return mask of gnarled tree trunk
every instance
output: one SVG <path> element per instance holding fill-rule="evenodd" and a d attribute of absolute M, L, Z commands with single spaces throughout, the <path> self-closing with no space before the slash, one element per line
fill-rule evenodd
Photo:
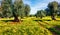
<path fill-rule="evenodd" d="M 55 13 L 52 13 L 51 16 L 52 20 L 56 20 L 55 15 Z"/>
<path fill-rule="evenodd" d="M 18 16 L 13 12 L 14 20 L 14 22 L 19 22 Z"/>

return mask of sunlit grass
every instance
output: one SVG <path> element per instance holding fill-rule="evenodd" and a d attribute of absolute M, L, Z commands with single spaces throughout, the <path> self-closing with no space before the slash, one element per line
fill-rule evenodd
<path fill-rule="evenodd" d="M 53 35 L 49 32 L 51 31 L 49 31 L 45 28 L 42 27 L 36 22 L 31 19 L 32 20 L 24 20 L 24 21 L 20 23 L 21 22 L 14 22 L 16 23 L 12 22 L 6 22 L 0 21 L 0 34 L 3 35 Z"/>
<path fill-rule="evenodd" d="M 0 35 L 52 35 L 52 32 L 50 30 L 57 31 L 57 30 L 54 30 L 55 28 L 52 28 L 55 27 L 55 26 L 60 25 L 60 21 L 59 20 L 60 18 L 57 18 L 58 21 L 52 21 L 50 17 L 44 17 L 41 19 L 41 18 L 36 18 L 36 17 L 28 17 L 28 18 L 25 18 L 20 20 L 23 20 L 23 22 L 11 22 L 11 21 L 6 22 L 7 20 L 13 20 L 14 18 L 9 18 L 9 19 L 6 18 L 2 18 L 0 19 Z M 39 24 L 38 21 L 41 23 Z M 35 21 L 35 20 L 38 20 L 38 21 Z M 4 20 L 3 22 L 2 20 Z M 40 19 L 41 21 L 39 21 Z M 40 24 L 42 24 L 41 26 Z M 59 33 L 58 31 L 57 33 Z M 20 19 L 20 18 L 19 19 Z M 47 24 L 46 24 L 47 23 Z M 60 26 L 59 27 L 60 27 Z"/>

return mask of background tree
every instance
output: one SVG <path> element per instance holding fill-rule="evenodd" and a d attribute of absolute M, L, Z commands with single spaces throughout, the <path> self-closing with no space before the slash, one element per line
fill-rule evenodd
<path fill-rule="evenodd" d="M 57 12 L 58 8 L 58 2 L 54 1 L 52 3 L 51 1 L 48 5 L 49 10 L 50 8 L 50 12 L 52 20 L 56 20 L 55 16 Z"/>
<path fill-rule="evenodd" d="M 12 14 L 11 3 L 12 5 L 12 0 L 2 0 L 1 7 L 2 5 L 2 9 L 3 17 L 10 17 Z"/>
<path fill-rule="evenodd" d="M 19 15 L 22 19 L 24 16 L 24 5 L 22 0 L 15 0 L 14 5 L 14 9 L 17 11 L 15 11 L 18 17 Z"/>
<path fill-rule="evenodd" d="M 26 18 L 27 17 L 29 16 L 30 10 L 30 6 L 27 4 L 25 4 L 25 9 L 24 10 Z"/>
<path fill-rule="evenodd" d="M 13 3 L 12 6 L 12 13 L 14 18 L 14 22 L 19 22 L 18 15 L 17 13 L 16 15 L 16 8 L 15 10 Z"/>
<path fill-rule="evenodd" d="M 41 10 L 37 11 L 37 12 L 35 16 L 38 17 L 40 17 L 42 19 L 45 15 L 46 17 L 46 15 L 45 11 Z"/>
<path fill-rule="evenodd" d="M 60 2 L 58 5 L 58 12 L 57 13 L 59 17 L 60 15 Z"/>
<path fill-rule="evenodd" d="M 50 16 L 50 12 L 49 8 L 47 8 L 45 9 L 46 13 L 46 16 Z"/>
<path fill-rule="evenodd" d="M 2 7 L 0 5 L 0 19 L 2 16 Z"/>

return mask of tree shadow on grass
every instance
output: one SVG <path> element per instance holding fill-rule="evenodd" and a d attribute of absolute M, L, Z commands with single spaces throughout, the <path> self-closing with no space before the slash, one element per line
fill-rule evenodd
<path fill-rule="evenodd" d="M 60 25 L 56 25 L 56 26 L 49 28 L 47 28 L 48 30 L 52 32 L 53 35 L 60 35 Z M 49 24 L 46 22 L 43 21 L 53 21 L 51 20 L 33 20 L 38 22 L 39 21 L 47 24 L 51 26 L 51 24 Z M 60 21 L 60 20 L 54 20 L 56 21 Z"/>
<path fill-rule="evenodd" d="M 51 28 L 47 29 L 50 30 L 53 34 L 54 35 L 60 35 L 60 25 L 56 25 L 58 26 L 55 26 Z"/>
<path fill-rule="evenodd" d="M 51 21 L 53 20 L 43 19 L 43 21 Z"/>
<path fill-rule="evenodd" d="M 0 21 L 7 22 L 17 22 L 14 20 L 2 20 Z M 24 20 L 19 20 L 19 22 L 22 22 Z"/>
<path fill-rule="evenodd" d="M 0 21 L 7 22 L 13 22 L 15 20 L 2 20 Z"/>
<path fill-rule="evenodd" d="M 52 20 L 44 19 L 40 20 L 32 20 L 35 21 L 39 21 L 43 22 L 44 21 L 52 21 Z M 60 20 L 54 20 L 55 21 L 60 21 Z"/>
<path fill-rule="evenodd" d="M 32 20 L 35 21 L 41 21 L 42 23 L 42 20 Z"/>
<path fill-rule="evenodd" d="M 47 22 L 43 22 L 46 21 L 52 21 L 50 20 L 35 20 L 33 21 L 40 22 L 41 22 L 48 25 L 53 26 Z"/>
<path fill-rule="evenodd" d="M 51 21 L 53 20 L 48 20 L 44 19 L 42 20 L 32 20 L 35 21 L 42 21 L 40 22 L 47 21 Z"/>

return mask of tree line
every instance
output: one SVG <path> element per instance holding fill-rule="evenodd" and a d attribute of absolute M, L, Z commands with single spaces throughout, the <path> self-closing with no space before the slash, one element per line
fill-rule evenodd
<path fill-rule="evenodd" d="M 33 15 L 29 15 L 30 11 L 31 10 L 29 5 L 28 4 L 24 4 L 22 0 L 15 0 L 14 4 L 12 1 L 13 0 L 3 0 L 1 1 L 0 12 L 0 17 L 3 18 L 7 18 L 14 17 L 14 21 L 19 21 L 18 17 L 22 17 L 21 18 L 32 16 Z M 54 1 L 52 2 L 50 2 L 47 7 L 46 9 L 42 10 L 38 10 L 36 14 L 34 16 L 42 18 L 45 16 L 51 16 L 52 20 L 56 20 L 55 16 L 58 14 L 60 17 L 60 4 L 58 2 Z"/>
<path fill-rule="evenodd" d="M 36 14 L 35 15 L 36 17 L 40 17 L 41 18 L 45 16 L 51 16 L 52 20 L 56 20 L 56 16 L 55 18 L 56 15 L 60 16 L 60 3 L 59 3 L 55 1 L 51 2 L 50 2 L 47 7 L 46 9 L 42 10 L 38 10 Z"/>

